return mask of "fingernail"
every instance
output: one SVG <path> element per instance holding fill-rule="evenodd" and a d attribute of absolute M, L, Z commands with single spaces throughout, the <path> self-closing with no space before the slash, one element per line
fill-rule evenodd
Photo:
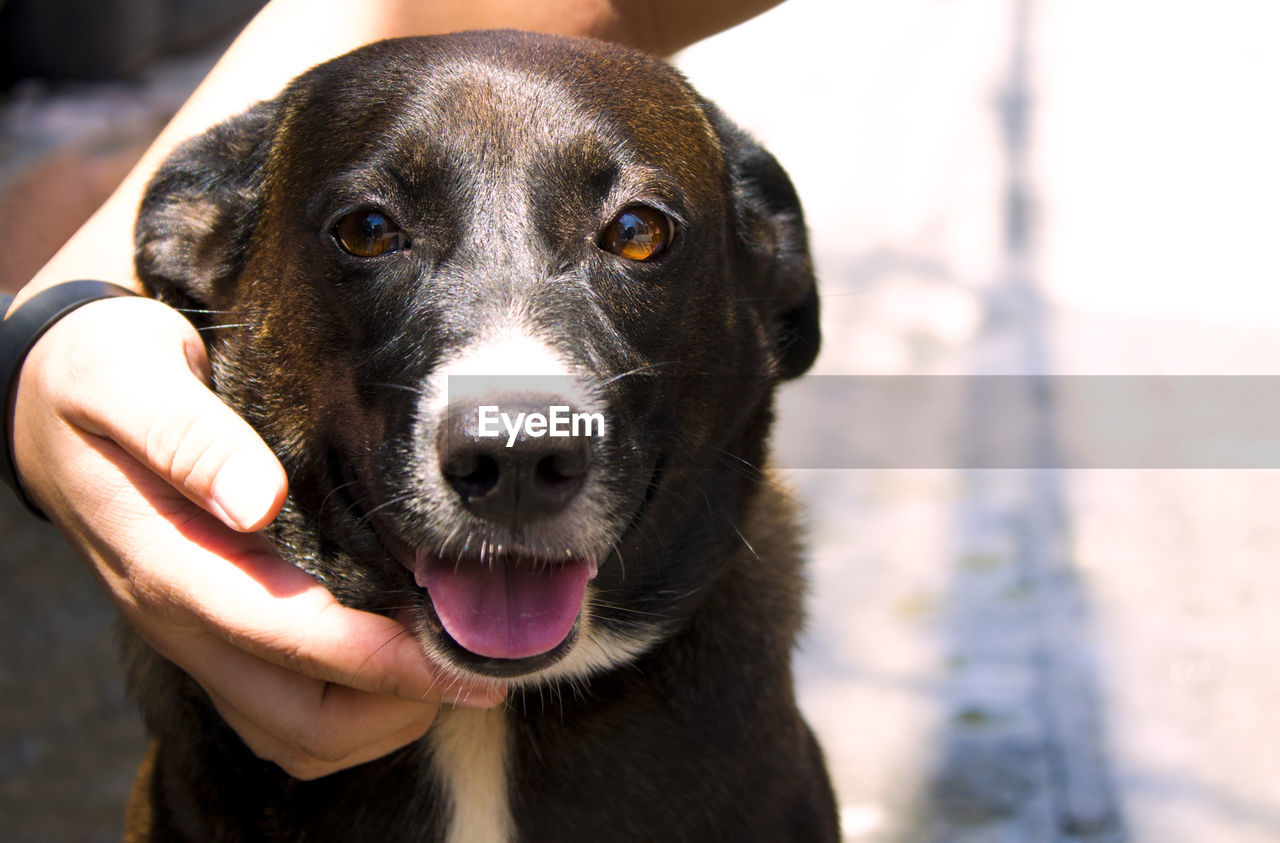
<path fill-rule="evenodd" d="M 219 510 L 221 519 L 236 529 L 249 530 L 259 525 L 274 505 L 279 483 L 279 475 L 274 466 L 264 464 L 262 460 L 244 452 L 239 452 L 232 455 L 217 473 L 211 487 L 212 504 Z"/>

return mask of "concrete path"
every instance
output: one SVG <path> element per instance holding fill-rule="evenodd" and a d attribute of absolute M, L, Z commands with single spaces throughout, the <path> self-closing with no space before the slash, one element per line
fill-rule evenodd
<path fill-rule="evenodd" d="M 764 140 L 790 170 L 807 205 L 825 297 L 823 375 L 1078 375 L 1275 374 L 1280 367 L 1280 262 L 1273 247 L 1280 220 L 1280 111 L 1271 106 L 1280 63 L 1271 45 L 1280 14 L 1259 4 L 1082 3 L 1066 0 L 894 1 L 792 0 L 772 13 L 688 51 L 681 63 L 694 81 Z M 1280 687 L 1273 675 L 1280 638 L 1280 536 L 1272 510 L 1280 474 L 1271 470 L 1185 470 L 1171 446 L 1160 469 L 834 469 L 788 471 L 810 513 L 815 562 L 811 633 L 798 669 L 804 703 L 831 757 L 849 841 L 1258 841 L 1280 838 Z M 851 406 L 785 405 L 779 461 L 786 465 L 786 441 L 836 417 L 848 427 L 884 425 Z M 1000 424 L 979 380 L 968 380 L 959 450 Z M 1056 444 L 1049 422 L 1026 447 L 1030 466 Z"/>

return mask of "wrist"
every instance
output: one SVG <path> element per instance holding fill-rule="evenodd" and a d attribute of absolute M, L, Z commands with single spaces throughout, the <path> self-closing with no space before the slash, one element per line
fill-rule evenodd
<path fill-rule="evenodd" d="M 29 511 L 40 517 L 45 517 L 25 494 L 17 474 L 14 450 L 13 421 L 17 386 L 23 364 L 29 352 L 39 339 L 62 318 L 84 305 L 103 298 L 137 294 L 131 290 L 109 282 L 82 280 L 54 285 L 32 295 L 16 307 L 10 307 L 10 296 L 0 297 L 0 308 L 8 312 L 0 326 L 0 480 L 10 487 Z"/>

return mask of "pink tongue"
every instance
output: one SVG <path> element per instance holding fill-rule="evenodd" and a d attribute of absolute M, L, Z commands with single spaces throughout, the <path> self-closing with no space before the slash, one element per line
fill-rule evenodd
<path fill-rule="evenodd" d="M 500 558 L 490 567 L 469 559 L 460 563 L 419 552 L 415 564 L 415 581 L 428 591 L 432 604 L 446 632 L 462 647 L 475 654 L 490 658 L 519 659 L 547 652 L 562 642 L 568 635 L 580 611 L 587 583 L 592 575 L 590 563 L 581 559 L 549 566 L 526 558 Z"/>

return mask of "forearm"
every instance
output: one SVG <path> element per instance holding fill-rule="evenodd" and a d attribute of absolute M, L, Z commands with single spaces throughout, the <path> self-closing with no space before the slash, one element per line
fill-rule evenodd
<path fill-rule="evenodd" d="M 260 100 L 275 96 L 290 79 L 311 66 L 362 45 L 385 38 L 497 27 L 604 37 L 664 55 L 757 14 L 781 0 L 708 0 L 698 3 L 673 0 L 563 0 L 542 3 L 537 0 L 272 0 L 250 23 L 105 204 L 90 219 L 17 296 L 20 302 L 42 288 L 74 278 L 98 278 L 141 290 L 133 269 L 133 221 L 146 184 L 153 172 L 178 144 Z"/>

